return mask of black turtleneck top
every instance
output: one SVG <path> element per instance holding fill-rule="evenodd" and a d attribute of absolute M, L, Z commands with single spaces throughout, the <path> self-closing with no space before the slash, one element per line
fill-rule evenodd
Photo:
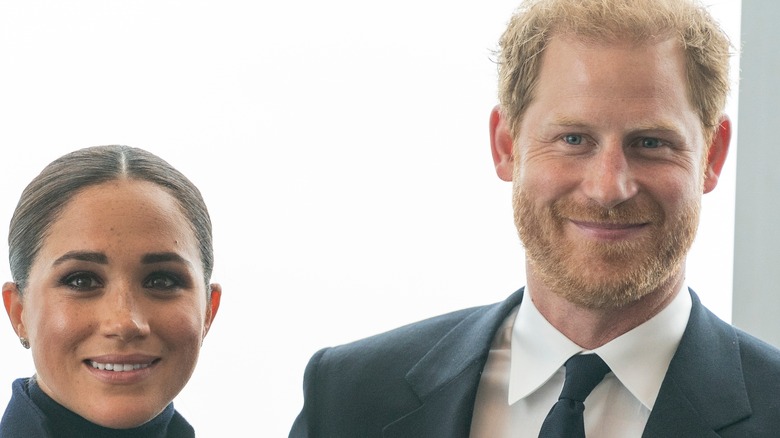
<path fill-rule="evenodd" d="M 0 423 L 0 438 L 25 437 L 56 438 L 64 437 L 113 438 L 134 438 L 138 437 L 159 438 L 191 438 L 195 436 L 193 428 L 174 410 L 172 402 L 157 416 L 143 425 L 129 429 L 113 429 L 104 427 L 91 422 L 62 406 L 46 394 L 36 383 L 34 378 L 18 379 L 12 384 L 13 393 L 11 401 Z"/>

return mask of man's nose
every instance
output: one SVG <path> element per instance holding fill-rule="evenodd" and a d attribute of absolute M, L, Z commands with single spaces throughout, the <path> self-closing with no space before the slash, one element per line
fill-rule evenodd
<path fill-rule="evenodd" d="M 585 164 L 587 167 L 582 185 L 583 191 L 587 197 L 604 208 L 612 208 L 633 197 L 638 191 L 638 186 L 625 150 L 621 141 L 616 139 L 607 141 L 598 148 Z"/>

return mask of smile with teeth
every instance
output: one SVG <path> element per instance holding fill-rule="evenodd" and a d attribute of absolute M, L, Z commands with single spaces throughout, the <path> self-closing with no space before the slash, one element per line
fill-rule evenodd
<path fill-rule="evenodd" d="M 104 370 L 118 372 L 123 372 L 136 370 L 145 368 L 149 367 L 152 363 L 138 364 L 123 364 L 119 363 L 113 364 L 110 363 L 106 364 L 93 361 L 89 361 L 89 363 L 92 367 L 100 370 Z"/>

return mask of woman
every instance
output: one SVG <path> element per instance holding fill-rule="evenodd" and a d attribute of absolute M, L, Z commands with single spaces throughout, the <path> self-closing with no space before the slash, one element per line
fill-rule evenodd
<path fill-rule="evenodd" d="M 193 429 L 174 409 L 171 400 L 181 391 L 193 372 L 203 340 L 217 312 L 221 295 L 220 285 L 209 283 L 213 264 L 211 224 L 207 209 L 197 188 L 187 178 L 159 157 L 143 150 L 122 146 L 105 146 L 82 149 L 63 156 L 46 167 L 23 192 L 9 227 L 9 252 L 13 281 L 2 285 L 3 303 L 23 347 L 31 349 L 36 372 L 32 378 L 15 380 L 11 400 L 0 424 L 0 437 L 194 437 Z"/>

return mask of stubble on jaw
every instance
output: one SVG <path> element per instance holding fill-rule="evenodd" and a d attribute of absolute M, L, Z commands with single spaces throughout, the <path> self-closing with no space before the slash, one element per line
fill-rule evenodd
<path fill-rule="evenodd" d="M 635 198 L 608 210 L 596 205 L 585 205 L 563 198 L 546 207 L 537 207 L 525 192 L 515 187 L 513 197 L 516 227 L 526 251 L 526 257 L 531 268 L 547 289 L 576 305 L 584 308 L 609 310 L 623 308 L 664 287 L 674 275 L 680 273 L 684 266 L 685 257 L 693 242 L 697 230 L 700 208 L 699 201 L 690 201 L 675 218 L 665 215 L 660 205 L 647 197 Z M 649 223 L 650 232 L 633 241 L 601 242 L 568 239 L 564 228 L 570 219 L 595 222 L 632 223 Z"/>

